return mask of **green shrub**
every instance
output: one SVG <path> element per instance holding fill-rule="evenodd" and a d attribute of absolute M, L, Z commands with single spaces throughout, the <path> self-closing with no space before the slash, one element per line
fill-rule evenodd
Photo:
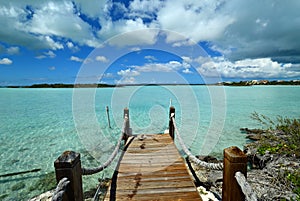
<path fill-rule="evenodd" d="M 263 127 L 267 128 L 267 132 L 260 141 L 260 144 L 258 148 L 258 152 L 263 155 L 267 151 L 274 154 L 274 153 L 291 155 L 296 157 L 300 157 L 300 119 L 295 119 L 285 118 L 278 116 L 275 121 L 265 115 L 261 115 L 255 112 L 251 115 L 251 118 L 261 123 Z M 282 138 L 275 136 L 275 132 L 280 133 L 285 138 Z"/>
<path fill-rule="evenodd" d="M 267 128 L 266 134 L 262 136 L 258 143 L 258 147 L 257 152 L 262 155 L 266 153 L 266 150 L 272 154 L 282 154 L 293 157 L 300 158 L 300 119 L 295 119 L 285 118 L 278 116 L 275 121 L 265 115 L 261 115 L 255 112 L 251 115 L 251 118 L 259 122 L 263 127 Z M 290 170 L 285 172 L 283 176 L 285 182 L 289 183 L 293 188 L 293 192 L 297 194 L 297 200 L 300 201 L 300 169 Z"/>

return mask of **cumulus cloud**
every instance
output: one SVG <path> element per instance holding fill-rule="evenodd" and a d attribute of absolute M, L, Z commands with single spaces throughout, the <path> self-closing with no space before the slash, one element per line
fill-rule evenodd
<path fill-rule="evenodd" d="M 147 61 L 157 61 L 157 58 L 151 55 L 148 55 L 144 57 Z"/>
<path fill-rule="evenodd" d="M 269 58 L 261 58 L 257 59 L 248 59 L 240 60 L 233 62 L 226 60 L 211 60 L 201 64 L 197 69 L 199 73 L 203 76 L 207 77 L 211 77 L 220 76 L 224 78 L 242 78 L 246 79 L 255 78 L 279 78 L 277 77 L 285 78 L 290 78 L 300 76 L 300 72 L 293 71 L 292 68 L 293 65 L 289 63 L 289 64 L 278 63 L 277 61 L 274 61 Z"/>
<path fill-rule="evenodd" d="M 130 2 L 129 8 L 130 12 L 128 15 L 128 16 L 133 17 L 133 18 L 138 17 L 151 20 L 151 19 L 155 18 L 156 14 L 164 4 L 163 1 L 144 0 L 134 0 Z"/>
<path fill-rule="evenodd" d="M 73 44 L 72 42 L 68 41 L 66 44 L 67 47 L 74 52 L 79 51 L 79 47 Z"/>
<path fill-rule="evenodd" d="M 224 33 L 214 41 L 218 46 L 220 50 L 225 50 L 224 52 L 225 56 L 232 60 L 240 60 L 246 58 L 264 58 L 269 57 L 279 62 L 294 62 L 299 63 L 300 59 L 299 55 L 300 51 L 300 41 L 297 39 L 300 31 L 300 21 L 298 20 L 300 3 L 299 1 L 293 0 L 288 2 L 278 1 L 263 1 L 255 2 L 234 0 L 225 3 L 223 9 L 224 11 L 231 12 L 231 16 L 235 19 L 234 23 L 227 27 Z"/>
<path fill-rule="evenodd" d="M 51 58 L 55 58 L 56 56 L 56 54 L 52 51 L 49 50 L 48 52 L 44 52 L 40 55 L 36 56 L 37 59 Z"/>
<path fill-rule="evenodd" d="M 104 56 L 99 56 L 101 55 L 97 56 L 96 57 L 96 61 L 99 61 L 105 63 L 109 62 L 109 59 Z"/>
<path fill-rule="evenodd" d="M 230 25 L 234 22 L 234 18 L 229 15 L 229 13 L 223 12 L 222 8 L 222 1 L 186 1 L 177 0 L 173 1 L 167 1 L 164 7 L 158 11 L 157 18 L 162 28 L 174 31 L 194 40 L 194 41 L 209 40 L 213 40 L 221 36 L 229 25 Z M 177 38 L 172 35 L 168 35 L 167 40 L 171 42 L 178 40 Z"/>
<path fill-rule="evenodd" d="M 185 63 L 182 63 L 178 61 L 170 61 L 166 63 L 147 63 L 143 65 L 139 66 L 132 66 L 136 71 L 141 72 L 171 72 L 180 70 L 181 68 L 185 68 L 189 67 L 189 65 Z"/>
<path fill-rule="evenodd" d="M 0 64 L 3 65 L 9 65 L 13 63 L 12 60 L 11 60 L 8 58 L 3 58 L 0 60 Z"/>
<path fill-rule="evenodd" d="M 96 47 L 98 43 L 93 34 L 89 25 L 79 18 L 74 9 L 72 2 L 63 1 L 54 3 L 51 1 L 38 2 L 32 1 L 29 6 L 26 2 L 12 1 L 8 3 L 1 3 L 0 12 L 0 23 L 1 27 L 8 27 L 0 30 L 1 40 L 9 44 L 16 44 L 28 47 L 34 49 L 44 49 L 48 48 L 54 50 L 59 49 L 63 49 L 63 45 L 59 42 L 57 37 L 71 39 L 82 45 L 86 44 L 88 42 Z"/>
<path fill-rule="evenodd" d="M 7 49 L 7 53 L 11 55 L 18 54 L 20 50 L 20 48 L 18 47 L 13 46 L 8 48 Z"/>
<path fill-rule="evenodd" d="M 148 0 L 133 0 L 125 3 L 121 1 L 117 2 L 97 0 L 87 2 L 83 0 L 65 1 L 54 2 L 50 0 L 42 1 L 24 1 L 12 0 L 1 2 L 0 11 L 0 26 L 6 28 L 0 29 L 0 40 L 4 44 L 0 46 L 0 52 L 11 55 L 19 53 L 21 46 L 29 49 L 42 50 L 53 55 L 43 53 L 39 58 L 54 57 L 54 51 L 66 48 L 77 52 L 81 46 L 98 47 L 109 38 L 109 45 L 121 47 L 128 45 L 140 49 L 139 45 L 143 44 L 152 45 L 159 41 L 160 37 L 175 48 L 189 45 L 203 41 L 209 41 L 209 48 L 222 54 L 226 59 L 219 58 L 209 62 L 203 58 L 197 58 L 202 64 L 199 70 L 203 73 L 213 73 L 213 67 L 225 77 L 240 77 L 243 72 L 245 77 L 261 76 L 264 70 L 269 77 L 298 75 L 300 59 L 300 42 L 299 38 L 300 28 L 299 14 L 300 0 L 291 0 L 287 2 L 270 0 L 253 2 L 236 0 L 227 1 L 223 0 L 203 1 L 185 0 L 187 1 L 175 0 L 156 1 Z M 179 69 L 183 73 L 191 72 L 189 68 L 184 66 L 190 61 L 187 55 L 180 64 L 174 63 L 153 63 L 131 68 L 138 72 L 162 71 L 166 72 L 171 69 Z M 78 57 L 72 56 L 70 60 L 80 62 L 85 61 Z M 160 29 L 171 30 L 162 37 L 160 33 Z M 98 57 L 97 61 L 106 62 L 105 58 Z M 155 61 L 149 57 L 148 61 Z M 2 58 L 1 62 L 7 63 Z"/>
<path fill-rule="evenodd" d="M 120 47 L 129 46 L 144 45 L 144 44 L 148 45 L 152 45 L 156 43 L 158 35 L 159 35 L 159 30 L 157 29 L 153 29 L 149 27 L 143 23 L 142 19 L 138 18 L 139 19 L 122 20 L 117 22 L 112 26 L 110 26 L 106 28 L 101 29 L 101 30 L 98 35 L 106 35 L 114 33 L 114 35 L 110 35 L 111 39 L 109 40 L 109 44 Z M 118 35 L 117 37 L 112 37 L 115 36 Z"/>
<path fill-rule="evenodd" d="M 80 58 L 75 56 L 71 56 L 70 59 L 72 61 L 81 62 L 85 61 L 84 60 Z"/>
<path fill-rule="evenodd" d="M 192 74 L 193 72 L 189 69 L 188 68 L 183 70 L 182 69 L 182 73 L 187 74 Z"/>
<path fill-rule="evenodd" d="M 120 70 L 120 71 L 116 73 L 119 75 L 125 77 L 131 77 L 140 75 L 140 73 L 138 71 L 130 69 L 129 67 L 128 69 L 124 70 Z"/>

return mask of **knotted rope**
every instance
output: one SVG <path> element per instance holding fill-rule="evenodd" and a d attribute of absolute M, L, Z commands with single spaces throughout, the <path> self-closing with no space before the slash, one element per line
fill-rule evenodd
<path fill-rule="evenodd" d="M 173 114 L 172 112 L 171 117 L 174 127 L 176 134 L 177 137 L 180 145 L 185 153 L 188 157 L 189 160 L 193 162 L 197 165 L 202 166 L 209 169 L 220 170 L 224 169 L 223 168 L 223 163 L 208 163 L 199 159 L 192 154 L 188 149 L 184 143 L 179 132 L 175 122 L 174 113 Z"/>
<path fill-rule="evenodd" d="M 98 167 L 94 168 L 82 168 L 82 174 L 85 175 L 90 175 L 101 172 L 103 170 L 109 166 L 113 161 L 117 155 L 120 148 L 121 143 L 125 134 L 127 134 L 127 132 L 126 132 L 128 129 L 126 127 L 128 120 L 127 114 L 126 116 L 125 114 L 124 120 L 122 132 L 121 136 L 120 136 L 116 146 L 113 152 L 110 156 L 108 160 L 102 165 Z"/>

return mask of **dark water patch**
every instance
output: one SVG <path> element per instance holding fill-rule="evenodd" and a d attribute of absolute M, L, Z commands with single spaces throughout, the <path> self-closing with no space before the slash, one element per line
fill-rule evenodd
<path fill-rule="evenodd" d="M 11 190 L 14 191 L 18 191 L 26 187 L 25 183 L 24 182 L 20 182 L 16 184 L 11 187 Z"/>
<path fill-rule="evenodd" d="M 0 200 L 2 200 L 10 195 L 8 194 L 1 194 L 0 196 Z"/>
<path fill-rule="evenodd" d="M 56 179 L 55 172 L 51 172 L 40 176 L 40 179 L 34 183 L 29 187 L 29 191 L 31 191 L 38 190 L 40 193 L 48 191 L 53 189 L 56 188 L 57 182 L 56 184 Z"/>
<path fill-rule="evenodd" d="M 26 180 L 24 181 L 31 179 L 33 179 L 39 177 L 39 175 L 34 175 L 36 176 L 27 176 L 23 177 L 17 176 L 12 177 L 14 178 L 8 177 L 10 179 L 0 179 L 0 184 L 2 184 L 9 183 L 14 181 L 16 182 Z"/>
<path fill-rule="evenodd" d="M 29 150 L 29 148 L 21 148 L 17 151 L 19 152 L 23 152 Z"/>
<path fill-rule="evenodd" d="M 9 164 L 10 165 L 12 165 L 19 162 L 21 160 L 15 159 L 14 159 L 10 161 Z"/>

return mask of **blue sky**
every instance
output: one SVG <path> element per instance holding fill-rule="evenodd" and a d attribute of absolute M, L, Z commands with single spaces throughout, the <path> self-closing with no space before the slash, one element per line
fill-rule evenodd
<path fill-rule="evenodd" d="M 300 18 L 299 14 L 300 4 L 299 0 L 291 0 L 287 2 L 268 0 L 259 1 L 219 0 L 207 1 L 155 0 L 107 1 L 102 0 L 92 1 L 77 0 L 73 1 L 37 1 L 29 0 L 21 1 L 17 0 L 5 1 L 0 0 L 0 81 L 0 85 L 29 85 L 37 83 L 84 83 L 95 82 L 112 84 L 165 83 L 207 83 L 232 80 L 236 81 L 241 80 L 263 79 L 288 80 L 300 79 Z"/>

